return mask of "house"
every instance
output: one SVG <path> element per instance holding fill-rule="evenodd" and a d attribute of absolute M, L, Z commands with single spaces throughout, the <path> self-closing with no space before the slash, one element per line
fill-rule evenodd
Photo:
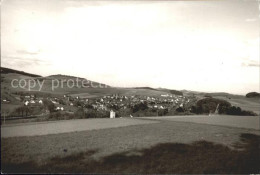
<path fill-rule="evenodd" d="M 10 101 L 7 99 L 3 99 L 3 102 L 5 102 L 9 103 Z"/>
<path fill-rule="evenodd" d="M 59 103 L 53 100 L 50 101 L 54 104 L 58 104 Z"/>
<path fill-rule="evenodd" d="M 30 99 L 30 96 L 26 95 L 28 96 L 23 97 L 26 99 Z"/>
<path fill-rule="evenodd" d="M 115 118 L 115 113 L 112 109 L 110 112 L 110 118 Z"/>
<path fill-rule="evenodd" d="M 57 112 L 59 110 L 63 111 L 65 109 L 62 107 L 56 107 Z"/>
<path fill-rule="evenodd" d="M 161 109 L 164 109 L 164 107 L 162 106 L 158 107 Z"/>
<path fill-rule="evenodd" d="M 41 100 L 38 101 L 39 104 L 43 104 L 43 101 Z"/>
<path fill-rule="evenodd" d="M 29 102 L 30 101 L 25 101 L 24 105 L 25 103 L 25 106 L 28 106 Z"/>

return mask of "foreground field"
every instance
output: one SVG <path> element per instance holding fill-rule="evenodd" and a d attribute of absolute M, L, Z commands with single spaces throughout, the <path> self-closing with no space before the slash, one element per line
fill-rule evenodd
<path fill-rule="evenodd" d="M 216 125 L 233 127 L 244 128 L 260 130 L 260 117 L 258 116 L 244 116 L 224 115 L 210 115 L 212 116 L 204 115 L 195 115 L 197 116 L 190 115 L 192 116 L 187 116 L 183 117 L 179 116 L 174 116 L 154 117 L 146 117 L 143 119 L 148 119 L 168 121 L 175 121 L 188 122 L 204 124 Z"/>
<path fill-rule="evenodd" d="M 260 132 L 256 130 L 231 127 L 217 126 L 187 122 L 180 122 L 169 120 L 163 120 L 139 119 L 133 119 L 137 122 L 144 122 L 143 124 L 92 130 L 38 136 L 1 138 L 1 163 L 3 172 L 53 172 L 102 173 L 259 173 L 259 138 Z M 240 146 L 240 151 L 233 148 Z M 238 144 L 241 138 L 244 143 Z M 115 122 L 119 120 L 109 120 Z"/>
<path fill-rule="evenodd" d="M 1 137 L 6 137 L 27 136 L 44 135 L 53 134 L 66 133 L 78 131 L 94 130 L 101 129 L 112 128 L 128 126 L 133 125 L 140 125 L 147 124 L 156 123 L 156 121 L 142 120 L 127 118 L 122 118 L 112 119 L 107 118 L 103 119 L 85 119 L 65 120 L 59 121 L 43 122 L 39 122 L 25 123 L 15 124 L 3 125 L 1 128 Z"/>

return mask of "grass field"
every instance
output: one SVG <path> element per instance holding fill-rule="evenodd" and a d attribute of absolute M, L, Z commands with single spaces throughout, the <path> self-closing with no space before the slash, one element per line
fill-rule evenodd
<path fill-rule="evenodd" d="M 152 174 L 195 173 L 199 174 L 204 173 L 260 173 L 260 144 L 259 116 L 254 117 L 240 116 L 223 116 L 211 118 L 204 116 L 196 116 L 182 117 L 177 116 L 173 117 L 165 117 L 129 119 L 95 119 L 60 121 L 50 122 L 24 123 L 1 126 L 1 159 L 2 173 L 28 173 L 32 172 L 53 173 L 120 173 Z M 42 90 L 38 91 L 39 85 L 32 89 L 31 93 L 37 93 L 41 96 L 62 96 L 66 94 L 88 98 L 94 98 L 112 94 L 127 95 L 158 96 L 169 93 L 163 90 L 124 88 L 57 88 L 54 92 L 51 88 L 51 77 L 43 77 L 46 81 Z M 13 104 L 1 104 L 1 108 L 12 111 L 21 103 L 14 93 L 20 91 L 29 92 L 28 90 L 19 88 L 10 88 L 10 83 L 13 78 L 24 79 L 28 81 L 28 77 L 17 74 L 2 74 L 4 80 L 1 84 L 1 93 L 2 97 L 10 99 Z M 243 96 L 219 93 L 211 94 L 214 98 L 219 98 L 229 101 L 232 105 L 240 107 L 244 110 L 250 110 L 260 114 L 260 99 L 249 99 Z M 29 119 L 22 122 L 37 121 L 36 119 Z M 204 95 L 195 94 L 197 97 L 204 98 Z"/>
<path fill-rule="evenodd" d="M 260 132 L 256 130 L 229 127 L 217 126 L 186 122 L 166 121 L 162 121 L 158 122 L 138 125 L 83 131 L 39 136 L 21 137 L 1 138 L 1 162 L 3 172 L 49 172 L 100 173 L 259 173 L 259 138 Z M 239 151 L 234 148 L 240 147 Z"/>
<path fill-rule="evenodd" d="M 246 110 L 252 111 L 258 114 L 260 114 L 260 99 L 258 98 L 248 98 L 239 96 L 230 98 L 230 99 L 225 98 L 227 97 L 220 96 L 216 96 L 216 98 L 217 98 L 229 101 L 231 104 L 231 105 L 240 107 L 241 109 Z"/>

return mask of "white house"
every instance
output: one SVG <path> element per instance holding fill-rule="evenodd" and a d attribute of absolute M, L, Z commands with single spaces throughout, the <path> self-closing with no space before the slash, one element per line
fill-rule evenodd
<path fill-rule="evenodd" d="M 41 100 L 39 100 L 39 104 L 43 104 L 43 101 Z"/>
<path fill-rule="evenodd" d="M 110 118 L 115 118 L 115 113 L 112 109 L 110 112 Z"/>
<path fill-rule="evenodd" d="M 27 100 L 24 104 L 27 106 L 29 103 Z"/>

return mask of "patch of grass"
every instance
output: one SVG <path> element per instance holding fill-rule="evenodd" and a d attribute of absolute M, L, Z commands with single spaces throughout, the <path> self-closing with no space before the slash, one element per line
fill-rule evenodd
<path fill-rule="evenodd" d="M 28 173 L 30 172 L 59 173 L 134 173 L 149 174 L 154 173 L 158 174 L 175 173 L 194 173 L 198 174 L 205 173 L 238 173 L 242 174 L 247 173 L 260 173 L 260 136 L 252 134 L 241 134 L 239 143 L 235 143 L 238 149 L 231 149 L 228 147 L 223 145 L 205 141 L 196 141 L 191 144 L 169 143 L 159 144 L 147 149 L 135 150 L 128 152 L 119 153 L 107 156 L 99 160 L 92 159 L 91 156 L 96 151 L 87 151 L 63 157 L 55 157 L 50 159 L 44 164 L 38 165 L 34 162 L 28 162 L 20 164 L 10 164 L 6 163 L 2 164 L 2 168 L 3 172 L 19 172 Z"/>

